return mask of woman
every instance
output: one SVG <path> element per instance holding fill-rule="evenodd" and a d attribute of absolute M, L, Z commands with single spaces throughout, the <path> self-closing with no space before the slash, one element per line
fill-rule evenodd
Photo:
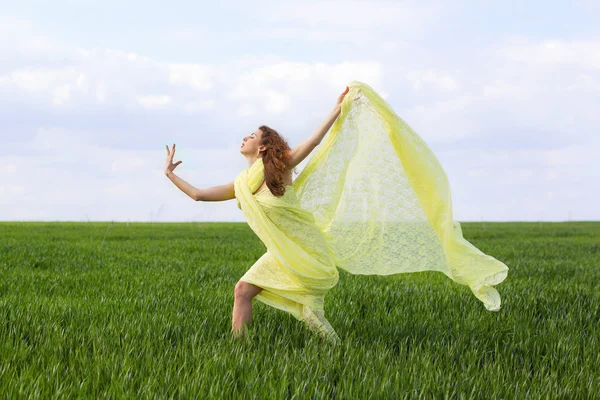
<path fill-rule="evenodd" d="M 293 149 L 289 147 L 285 139 L 265 124 L 244 138 L 239 150 L 248 160 L 249 170 L 258 160 L 262 165 L 259 186 L 246 194 L 257 200 L 261 212 L 266 214 L 268 221 L 256 222 L 256 214 L 247 215 L 250 225 L 269 248 L 273 246 L 288 249 L 286 254 L 267 252 L 253 265 L 235 286 L 232 325 L 233 336 L 244 338 L 245 326 L 251 322 L 252 312 L 252 301 L 254 297 L 272 306 L 290 312 L 298 319 L 306 322 L 310 328 L 323 334 L 332 334 L 334 340 L 338 339 L 325 317 L 323 309 L 325 294 L 338 282 L 338 274 L 332 254 L 325 237 L 316 225 L 312 214 L 302 209 L 294 193 L 292 172 L 297 165 L 304 160 L 321 141 L 340 113 L 342 101 L 349 90 L 348 86 L 339 97 L 333 109 L 312 135 Z M 175 143 L 172 150 L 167 147 L 167 161 L 165 173 L 179 188 L 195 200 L 208 201 L 222 201 L 236 198 L 236 192 L 243 192 L 241 178 L 224 185 L 205 189 L 197 189 L 176 176 L 173 171 L 182 161 L 173 164 L 175 149 Z M 295 238 L 289 239 L 290 233 L 281 227 L 294 224 L 289 230 L 294 232 Z M 270 234 L 264 235 L 260 232 L 266 228 Z"/>
<path fill-rule="evenodd" d="M 167 153 L 166 174 L 178 187 L 195 200 L 218 201 L 236 198 L 250 226 L 267 247 L 267 251 L 236 284 L 232 326 L 233 335 L 243 337 L 245 324 L 250 323 L 253 298 L 290 313 L 321 335 L 337 343 L 340 339 L 323 314 L 324 296 L 338 281 L 338 267 L 354 274 L 384 275 L 424 271 L 440 271 L 457 283 L 467 285 L 488 311 L 500 310 L 500 297 L 494 286 L 506 279 L 508 268 L 505 264 L 482 252 L 463 238 L 460 224 L 452 219 L 450 188 L 445 174 L 436 157 L 426 144 L 370 86 L 354 80 L 339 97 L 333 109 L 314 135 L 293 149 L 272 129 L 264 125 L 244 139 L 240 150 L 250 164 L 229 184 L 203 190 L 192 187 L 171 172 L 182 161 L 172 164 L 175 147 Z M 314 153 L 298 177 L 292 183 L 291 172 L 315 148 Z"/>

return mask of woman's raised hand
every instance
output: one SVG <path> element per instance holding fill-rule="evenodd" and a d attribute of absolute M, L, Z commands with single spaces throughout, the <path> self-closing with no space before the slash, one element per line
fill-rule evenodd
<path fill-rule="evenodd" d="M 347 85 L 346 88 L 344 92 L 339 96 L 336 103 L 336 107 L 341 107 L 341 103 L 342 103 L 345 96 L 349 91 L 349 87 Z"/>
<path fill-rule="evenodd" d="M 165 175 L 167 175 L 175 169 L 178 165 L 182 163 L 182 161 L 179 161 L 174 164 L 173 163 L 173 159 L 175 152 L 175 144 L 173 144 L 172 152 L 166 144 L 167 156 L 165 168 L 165 172 L 164 170 Z"/>

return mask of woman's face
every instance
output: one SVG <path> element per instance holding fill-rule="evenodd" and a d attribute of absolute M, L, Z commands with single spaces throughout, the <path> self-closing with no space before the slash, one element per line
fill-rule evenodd
<path fill-rule="evenodd" d="M 262 150 L 265 147 L 260 145 L 260 141 L 262 137 L 262 130 L 258 129 L 245 137 L 244 136 L 240 149 L 240 153 L 247 155 L 254 155 L 258 154 L 259 146 Z"/>

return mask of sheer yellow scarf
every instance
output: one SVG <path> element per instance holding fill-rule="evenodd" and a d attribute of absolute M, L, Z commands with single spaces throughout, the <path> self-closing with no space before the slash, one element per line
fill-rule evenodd
<path fill-rule="evenodd" d="M 482 252 L 463 238 L 460 223 L 453 221 L 450 188 L 445 172 L 434 154 L 423 140 L 393 110 L 387 102 L 365 83 L 352 81 L 342 104 L 341 112 L 322 143 L 314 151 L 308 163 L 293 183 L 303 208 L 311 212 L 321 230 L 329 234 L 330 244 L 335 254 L 337 266 L 354 274 L 374 274 L 381 275 L 432 270 L 441 272 L 459 284 L 467 285 L 489 311 L 498 311 L 501 304 L 500 295 L 494 287 L 506 278 L 509 268 L 500 261 Z"/>

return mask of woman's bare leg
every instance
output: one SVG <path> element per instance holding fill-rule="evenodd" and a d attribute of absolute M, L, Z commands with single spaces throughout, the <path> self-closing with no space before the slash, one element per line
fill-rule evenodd
<path fill-rule="evenodd" d="M 234 302 L 232 318 L 232 331 L 235 337 L 241 337 L 244 341 L 245 329 L 245 324 L 250 324 L 252 316 L 252 301 L 255 296 L 263 290 L 261 287 L 239 280 L 235 287 L 234 294 Z"/>

